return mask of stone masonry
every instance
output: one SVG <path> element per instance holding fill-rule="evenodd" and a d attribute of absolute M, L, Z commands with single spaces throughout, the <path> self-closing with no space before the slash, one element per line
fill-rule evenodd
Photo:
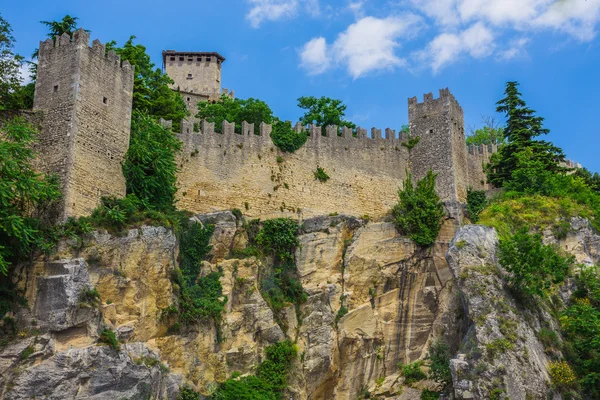
<path fill-rule="evenodd" d="M 66 34 L 59 37 L 54 42 L 50 39 L 40 43 L 38 71 L 35 89 L 34 110 L 43 112 L 44 118 L 40 135 L 40 156 L 38 162 L 39 170 L 59 176 L 63 195 L 58 219 L 74 216 L 88 215 L 98 204 L 102 196 L 125 196 L 125 180 L 120 167 L 129 145 L 134 69 L 126 60 L 121 66 L 120 58 L 112 50 L 106 54 L 104 45 L 96 39 L 89 48 L 89 34 L 81 29 L 74 33 L 72 38 Z"/>
<path fill-rule="evenodd" d="M 428 93 L 420 104 L 415 97 L 407 101 L 411 134 L 421 139 L 412 150 L 405 146 L 409 136 L 388 130 L 358 128 L 354 133 L 348 128 L 327 127 L 323 135 L 320 127 L 295 125 L 297 131 L 306 130 L 309 136 L 307 143 L 293 154 L 282 153 L 270 139 L 271 126 L 263 123 L 256 135 L 252 124 L 243 123 L 241 132 L 236 132 L 232 123 L 224 122 L 220 133 L 215 132 L 214 124 L 190 119 L 182 121 L 179 136 L 183 143 L 183 150 L 179 156 L 178 207 L 196 213 L 235 208 L 241 209 L 250 217 L 298 216 L 302 218 L 336 212 L 359 216 L 383 216 L 397 201 L 397 192 L 409 171 L 418 180 L 431 168 L 438 176 L 436 186 L 450 216 L 459 221 L 461 217 L 461 204 L 466 201 L 467 188 L 487 189 L 483 165 L 496 148 L 470 147 L 465 146 L 463 110 L 448 89 L 441 89 L 438 100 Z M 125 196 L 125 184 L 121 166 L 129 142 L 134 68 L 111 52 L 105 55 L 105 46 L 96 40 L 89 48 L 89 35 L 80 29 L 71 38 L 67 35 L 41 43 L 34 104 L 34 110 L 44 113 L 40 139 L 39 169 L 60 176 L 63 194 L 60 217 L 88 215 L 98 204 L 102 196 Z M 191 107 L 220 93 L 221 64 L 225 59 L 217 53 L 187 53 L 168 51 L 162 53 L 165 68 Z M 314 177 L 319 166 L 331 177 L 327 182 L 321 182 Z"/>

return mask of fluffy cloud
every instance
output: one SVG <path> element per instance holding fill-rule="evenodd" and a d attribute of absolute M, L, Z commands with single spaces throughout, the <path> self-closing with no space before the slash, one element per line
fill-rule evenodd
<path fill-rule="evenodd" d="M 258 28 L 264 20 L 273 21 L 281 19 L 294 17 L 298 10 L 298 0 L 248 0 L 251 6 L 251 8 L 246 16 L 252 26 Z"/>
<path fill-rule="evenodd" d="M 573 0 L 569 1 L 563 0 L 554 2 L 541 14 L 532 22 L 534 26 L 545 28 L 549 28 L 567 33 L 581 41 L 591 41 L 596 37 L 597 33 L 596 28 L 600 20 L 600 1 L 596 0 L 580 1 L 582 0 Z"/>
<path fill-rule="evenodd" d="M 418 26 L 419 18 L 412 14 L 407 14 L 403 16 L 385 18 L 365 17 L 350 25 L 344 32 L 340 33 L 332 45 L 328 46 L 324 38 L 315 38 L 306 43 L 300 53 L 303 66 L 312 74 L 322 73 L 331 65 L 343 65 L 355 79 L 369 72 L 385 69 L 392 69 L 406 64 L 406 60 L 396 55 L 396 50 L 400 45 L 398 39 L 405 37 Z"/>
<path fill-rule="evenodd" d="M 306 69 L 309 74 L 313 75 L 323 73 L 329 67 L 330 61 L 327 52 L 327 44 L 325 38 L 319 37 L 320 38 L 315 38 L 306 43 L 300 52 L 301 62 L 301 66 Z"/>
<path fill-rule="evenodd" d="M 246 19 L 249 21 L 252 27 L 257 28 L 265 21 L 274 21 L 296 17 L 302 11 L 314 17 L 320 16 L 321 10 L 319 0 L 245 0 L 251 5 L 250 9 L 246 15 Z"/>
<path fill-rule="evenodd" d="M 491 54 L 494 47 L 494 37 L 491 31 L 479 22 L 458 34 L 443 33 L 434 38 L 429 44 L 426 49 L 415 54 L 416 58 L 427 63 L 435 73 L 445 66 L 454 62 L 463 55 L 467 54 L 475 58 L 482 58 Z"/>

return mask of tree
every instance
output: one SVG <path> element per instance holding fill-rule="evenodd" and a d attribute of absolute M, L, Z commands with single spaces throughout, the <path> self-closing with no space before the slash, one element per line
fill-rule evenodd
<path fill-rule="evenodd" d="M 122 59 L 130 62 L 135 68 L 132 110 L 173 121 L 173 129 L 178 131 L 181 119 L 189 116 L 186 105 L 180 94 L 172 90 L 169 85 L 174 83 L 170 77 L 162 72 L 160 68 L 155 68 L 155 64 L 151 62 L 150 57 L 146 51 L 146 47 L 142 45 L 132 43 L 136 36 L 130 36 L 127 42 L 121 47 L 117 47 L 115 41 L 107 42 L 107 50 L 114 50 Z"/>
<path fill-rule="evenodd" d="M 592 173 L 592 172 L 585 168 L 577 168 L 574 173 L 574 176 L 582 178 L 589 187 L 596 193 L 600 193 L 600 175 L 596 172 Z"/>
<path fill-rule="evenodd" d="M 552 245 L 544 245 L 540 234 L 529 234 L 527 229 L 523 228 L 514 235 L 505 239 L 500 240 L 499 247 L 499 262 L 509 273 L 507 279 L 509 286 L 521 295 L 530 296 L 543 296 L 552 285 L 562 284 L 567 276 L 574 258 L 561 256 Z"/>
<path fill-rule="evenodd" d="M 553 172 L 564 172 L 564 168 L 560 167 L 559 163 L 564 162 L 565 158 L 561 149 L 546 141 L 534 140 L 535 137 L 549 133 L 548 129 L 543 128 L 543 118 L 535 115 L 535 111 L 529 108 L 521 97 L 521 93 L 517 90 L 518 82 L 508 82 L 506 86 L 505 97 L 497 102 L 497 111 L 506 114 L 507 122 L 504 133 L 507 144 L 501 147 L 499 151 L 493 155 L 487 168 L 488 182 L 497 187 L 501 187 L 507 182 L 511 180 L 518 163 L 518 156 L 523 150 L 530 149 L 533 160 L 540 162 L 545 170 Z"/>
<path fill-rule="evenodd" d="M 168 129 L 164 128 L 148 115 L 136 111 L 132 120 L 130 145 L 123 164 L 123 172 L 126 179 L 127 193 L 135 195 L 141 202 L 144 208 L 162 211 L 168 211 L 174 208 L 176 188 L 176 174 L 178 170 L 176 162 L 176 153 L 181 150 L 181 142 Z"/>
<path fill-rule="evenodd" d="M 48 204 L 59 198 L 61 194 L 55 179 L 44 176 L 35 172 L 32 163 L 35 156 L 32 147 L 37 137 L 37 133 L 33 127 L 19 117 L 3 125 L 0 135 L 0 272 L 6 276 L 10 264 L 15 260 L 28 254 L 37 247 L 43 247 L 45 243 L 42 222 L 39 216 Z"/>
<path fill-rule="evenodd" d="M 404 188 L 399 190 L 398 194 L 399 198 L 399 202 L 393 207 L 392 212 L 396 225 L 400 232 L 410 237 L 417 245 L 428 246 L 434 243 L 436 239 L 442 224 L 442 219 L 445 215 L 443 205 L 435 190 L 435 180 L 437 175 L 430 170 L 422 180 L 418 181 L 416 187 L 413 186 L 411 174 L 407 174 L 407 178 L 404 182 Z"/>
<path fill-rule="evenodd" d="M 12 29 L 9 23 L 0 16 L 0 108 L 8 108 L 9 100 L 14 92 L 20 87 L 20 82 L 19 71 L 23 58 L 13 52 L 13 48 L 15 40 L 12 34 Z"/>
<path fill-rule="evenodd" d="M 504 128 L 500 127 L 493 117 L 486 116 L 482 116 L 483 127 L 475 130 L 471 129 L 470 134 L 466 138 L 466 145 L 500 145 L 505 143 Z"/>
<path fill-rule="evenodd" d="M 223 121 L 235 123 L 235 132 L 241 132 L 241 123 L 244 121 L 254 124 L 254 134 L 260 134 L 260 123 L 272 124 L 274 120 L 273 112 L 266 102 L 261 100 L 252 98 L 246 99 L 233 99 L 226 95 L 222 95 L 219 100 L 210 102 L 200 102 L 198 105 L 198 112 L 195 116 L 200 119 L 215 123 L 215 131 L 220 132 Z"/>
<path fill-rule="evenodd" d="M 347 106 L 340 100 L 324 97 L 317 98 L 312 96 L 307 97 L 303 96 L 298 99 L 298 107 L 307 111 L 305 113 L 300 119 L 300 121 L 303 125 L 314 124 L 321 127 L 324 133 L 326 126 L 332 125 L 348 127 L 353 129 L 357 127 L 355 124 L 349 121 L 344 120 L 345 112 Z"/>

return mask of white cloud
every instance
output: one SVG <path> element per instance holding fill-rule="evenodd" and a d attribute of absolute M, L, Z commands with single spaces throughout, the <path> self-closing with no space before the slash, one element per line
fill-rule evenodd
<path fill-rule="evenodd" d="M 492 52 L 495 46 L 493 33 L 487 28 L 482 23 L 478 22 L 459 34 L 449 33 L 443 33 L 434 38 L 429 44 L 425 50 L 416 53 L 415 57 L 419 60 L 423 61 L 431 67 L 435 74 L 444 67 L 454 62 L 460 57 L 467 54 L 475 58 L 483 58 L 489 56 Z"/>
<path fill-rule="evenodd" d="M 459 24 L 460 20 L 457 8 L 457 0 L 410 0 L 411 4 L 417 9 L 443 26 L 455 26 Z"/>
<path fill-rule="evenodd" d="M 29 64 L 25 63 L 19 67 L 19 79 L 21 83 L 21 85 L 25 85 L 29 84 L 32 80 L 30 74 L 31 74 L 29 66 Z"/>
<path fill-rule="evenodd" d="M 500 60 L 510 60 L 519 57 L 526 56 L 525 46 L 529 43 L 529 38 L 520 38 L 512 41 L 507 49 L 499 51 L 496 58 Z"/>
<path fill-rule="evenodd" d="M 326 71 L 330 64 L 330 61 L 327 52 L 327 44 L 325 38 L 319 37 L 320 38 L 315 38 L 306 43 L 300 52 L 301 62 L 301 66 L 307 70 L 310 75 L 320 74 Z"/>
<path fill-rule="evenodd" d="M 340 33 L 332 45 L 328 46 L 324 38 L 315 38 L 305 44 L 300 52 L 303 67 L 313 74 L 323 73 L 329 66 L 336 64 L 345 66 L 351 76 L 355 78 L 361 77 L 370 72 L 385 69 L 392 69 L 406 64 L 406 60 L 396 55 L 396 50 L 400 45 L 398 39 L 409 36 L 409 32 L 417 28 L 420 19 L 413 14 L 407 14 L 403 16 L 385 18 L 365 17 L 350 25 L 344 32 Z"/>
<path fill-rule="evenodd" d="M 596 0 L 589 0 L 585 1 L 577 0 L 561 0 L 555 2 L 533 21 L 534 26 L 550 28 L 567 33 L 582 41 L 592 41 L 596 36 L 597 32 L 596 27 L 600 21 L 600 1 Z"/>
<path fill-rule="evenodd" d="M 518 26 L 526 23 L 530 21 L 539 14 L 541 9 L 545 7 L 554 0 L 457 0 L 458 6 L 462 21 L 482 20 L 486 20 L 495 25 L 509 24 Z"/>
<path fill-rule="evenodd" d="M 246 17 L 254 28 L 258 28 L 264 20 L 273 21 L 293 17 L 297 14 L 298 8 L 298 0 L 246 0 L 251 4 L 251 8 Z"/>

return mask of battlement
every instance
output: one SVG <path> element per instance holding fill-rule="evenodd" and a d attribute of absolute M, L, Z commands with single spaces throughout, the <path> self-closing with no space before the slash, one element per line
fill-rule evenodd
<path fill-rule="evenodd" d="M 49 38 L 40 42 L 39 49 L 39 59 L 41 64 L 54 55 L 59 56 L 67 52 L 72 52 L 88 50 L 90 55 L 97 59 L 103 59 L 109 65 L 111 64 L 115 66 L 115 71 L 122 71 L 123 74 L 133 76 L 134 67 L 126 60 L 121 63 L 120 56 L 116 54 L 114 50 L 106 51 L 106 45 L 102 44 L 98 39 L 93 40 L 91 48 L 89 45 L 90 41 L 90 34 L 81 28 L 74 32 L 72 36 L 65 33 L 54 40 Z"/>
<path fill-rule="evenodd" d="M 498 150 L 498 146 L 494 144 L 489 144 L 491 145 L 471 145 L 467 146 L 468 153 L 471 155 L 478 155 L 476 154 L 483 155 L 490 155 L 497 152 Z"/>

